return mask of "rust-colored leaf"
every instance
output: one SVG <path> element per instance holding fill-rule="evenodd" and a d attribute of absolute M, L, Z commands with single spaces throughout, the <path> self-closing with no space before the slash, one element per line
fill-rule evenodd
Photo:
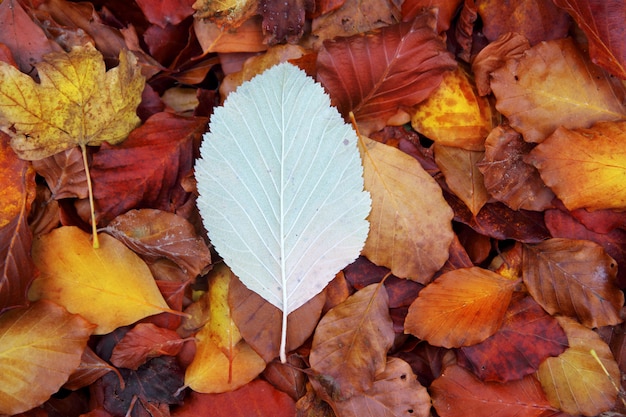
<path fill-rule="evenodd" d="M 591 210 L 604 209 L 626 210 L 626 150 L 623 145 L 626 138 L 626 121 L 620 122 L 600 122 L 587 129 L 569 129 L 560 127 L 542 143 L 531 152 L 528 159 L 539 171 L 543 180 L 554 192 L 569 210 L 584 208 Z"/>
<path fill-rule="evenodd" d="M 146 0 L 137 0 L 137 4 L 141 9 L 144 14 L 149 21 L 161 27 L 165 27 L 168 25 L 176 25 L 189 16 L 190 16 L 195 12 L 191 6 L 195 0 L 162 0 L 158 1 Z"/>
<path fill-rule="evenodd" d="M 437 29 L 440 33 L 446 31 L 450 26 L 452 20 L 456 13 L 459 6 L 463 1 L 461 0 L 407 0 L 402 2 L 402 13 L 403 21 L 407 21 L 411 20 L 426 10 L 437 7 L 438 11 Z"/>
<path fill-rule="evenodd" d="M 305 19 L 305 0 L 261 0 L 259 3 L 259 11 L 263 18 L 262 26 L 266 36 L 266 41 L 270 46 L 284 42 L 297 43 L 304 33 Z"/>
<path fill-rule="evenodd" d="M 484 340 L 495 333 L 500 328 L 511 299 L 516 281 L 508 279 L 488 270 L 476 267 L 455 270 L 442 274 L 439 278 L 424 288 L 410 307 L 405 322 L 405 333 L 412 334 L 436 346 L 451 347 L 471 346 Z"/>
<path fill-rule="evenodd" d="M 168 329 L 161 328 L 151 323 L 139 323 L 125 335 L 114 348 L 110 360 L 112 364 L 118 367 L 136 370 L 150 358 L 164 355 L 173 356 L 177 355 L 182 347 L 184 340 L 180 338 L 176 332 Z"/>
<path fill-rule="evenodd" d="M 466 370 L 457 365 L 446 367 L 441 377 L 434 381 L 430 388 L 434 407 L 440 417 L 475 416 L 529 417 L 538 417 L 547 413 L 556 411 L 550 404 L 542 390 L 541 386 L 535 377 L 530 375 L 518 380 L 506 383 L 490 382 L 483 382 Z"/>
<path fill-rule="evenodd" d="M 38 174 L 44 177 L 54 199 L 60 200 L 66 198 L 88 198 L 88 189 L 87 178 L 83 161 L 83 157 L 79 148 L 75 147 L 39 160 L 33 161 L 33 167 Z"/>
<path fill-rule="evenodd" d="M 546 359 L 540 366 L 537 375 L 551 405 L 558 408 L 567 413 L 575 415 L 582 414 L 586 416 L 594 416 L 612 409 L 617 398 L 617 390 L 611 382 L 620 381 L 620 371 L 608 346 L 596 333 L 568 317 L 558 317 L 559 322 L 567 334 L 570 347 L 558 357 Z M 602 365 L 590 353 L 593 349 Z M 607 377 L 605 370 L 609 373 Z"/>
<path fill-rule="evenodd" d="M 332 309 L 323 317 L 316 329 L 309 358 L 312 370 L 318 375 L 318 379 L 329 382 L 323 386 L 331 397 L 337 399 L 347 399 L 356 394 L 362 394 L 372 388 L 377 375 L 384 371 L 387 352 L 391 346 L 394 338 L 393 325 L 388 312 L 388 297 L 383 284 L 373 284 L 354 294 L 345 301 Z"/>
<path fill-rule="evenodd" d="M 587 37 L 589 44 L 589 52 L 593 62 L 620 78 L 626 79 L 626 33 L 623 23 L 623 18 L 626 14 L 626 4 L 620 0 L 554 0 L 555 4 L 565 10 L 571 15 Z"/>
<path fill-rule="evenodd" d="M 523 141 L 521 135 L 508 126 L 504 125 L 496 128 L 490 133 L 485 142 L 485 152 L 484 159 L 477 164 L 478 169 L 483 173 L 485 186 L 490 195 L 515 210 L 523 209 L 541 211 L 552 206 L 554 195 L 541 179 L 536 168 L 524 161 L 524 157 L 533 149 L 532 145 Z"/>
<path fill-rule="evenodd" d="M 122 386 L 124 381 L 118 370 L 107 362 L 101 359 L 88 345 L 83 352 L 81 359 L 80 365 L 73 371 L 68 380 L 62 387 L 72 390 L 77 390 L 83 387 L 87 387 L 106 374 L 110 372 L 114 372 L 120 381 Z"/>
<path fill-rule="evenodd" d="M 548 357 L 560 355 L 568 346 L 567 337 L 558 322 L 544 311 L 533 299 L 520 293 L 516 293 L 505 315 L 502 326 L 493 336 L 478 344 L 470 347 L 464 347 L 459 350 L 459 364 L 471 371 L 482 380 L 504 382 L 517 380 L 536 371 L 543 360 Z"/>
<path fill-rule="evenodd" d="M 624 294 L 616 285 L 615 278 L 617 271 L 617 264 L 598 244 L 589 241 L 554 238 L 538 244 L 525 246 L 523 257 L 523 280 L 534 299 L 550 314 L 558 314 L 576 318 L 586 326 L 592 328 L 621 323 L 620 311 L 624 303 Z"/>
<path fill-rule="evenodd" d="M 511 126 L 523 134 L 525 140 L 529 142 L 541 142 L 560 126 L 571 128 L 588 127 L 599 121 L 612 121 L 626 119 L 626 109 L 624 105 L 625 87 L 591 62 L 576 46 L 570 38 L 540 43 L 525 52 L 520 59 L 508 59 L 505 65 L 492 73 L 491 87 L 497 99 L 496 108 L 507 117 Z"/>
<path fill-rule="evenodd" d="M 401 106 L 412 106 L 427 98 L 439 84 L 444 73 L 455 68 L 456 64 L 449 53 L 445 49 L 445 45 L 434 29 L 436 20 L 432 13 L 424 13 L 411 22 L 388 26 L 376 31 L 326 42 L 317 57 L 318 79 L 328 91 L 333 102 L 346 118 L 349 112 L 354 113 L 362 133 L 366 135 L 383 127 L 389 118 L 395 114 Z"/>

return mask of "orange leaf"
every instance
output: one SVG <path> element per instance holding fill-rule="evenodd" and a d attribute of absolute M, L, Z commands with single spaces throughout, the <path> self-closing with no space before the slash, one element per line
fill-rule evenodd
<path fill-rule="evenodd" d="M 381 283 L 368 285 L 328 312 L 322 319 L 316 329 L 309 358 L 312 370 L 319 375 L 319 379 L 328 382 L 324 387 L 332 398 L 346 399 L 356 394 L 365 392 L 371 388 L 377 375 L 384 371 L 387 352 L 393 343 L 394 337 L 393 325 L 388 310 L 388 296 L 384 287 Z"/>
<path fill-rule="evenodd" d="M 63 308 L 49 301 L 42 301 L 31 304 L 28 308 L 10 310 L 0 317 L 0 413 L 11 415 L 25 411 L 40 405 L 59 389 L 80 363 L 82 353 L 95 326 L 78 315 L 70 314 Z"/>
<path fill-rule="evenodd" d="M 527 142 L 541 142 L 560 126 L 570 128 L 587 127 L 599 121 L 612 121 L 626 118 L 626 109 L 622 102 L 626 88 L 590 62 L 576 46 L 570 38 L 541 43 L 526 51 L 520 59 L 509 59 L 503 67 L 493 72 L 491 86 L 497 100 L 496 108 L 507 117 L 511 125 L 523 135 Z"/>
<path fill-rule="evenodd" d="M 405 333 L 410 333 L 436 346 L 441 346 L 449 348 L 474 345 L 492 335 L 500 328 L 512 296 L 516 281 L 508 279 L 488 270 L 476 267 L 452 270 L 443 274 L 423 289 L 410 307 L 405 320 Z"/>
<path fill-rule="evenodd" d="M 370 231 L 362 254 L 375 264 L 390 268 L 392 273 L 398 277 L 407 278 L 423 283 L 429 282 L 435 272 L 441 268 L 449 256 L 448 248 L 453 238 L 452 225 L 453 212 L 443 198 L 441 188 L 414 158 L 393 147 L 377 142 L 360 135 L 359 146 L 363 162 L 365 189 L 370 192 L 372 200 L 372 209 L 368 219 L 370 223 Z"/>
<path fill-rule="evenodd" d="M 523 262 L 523 280 L 533 298 L 550 314 L 559 314 L 576 318 L 586 326 L 592 328 L 621 323 L 620 311 L 624 303 L 624 294 L 616 285 L 617 264 L 604 250 L 601 246 L 591 241 L 553 238 L 536 245 L 528 245 L 524 247 Z"/>
<path fill-rule="evenodd" d="M 528 375 L 522 379 L 506 383 L 488 382 L 483 382 L 457 364 L 446 368 L 441 376 L 433 382 L 430 388 L 434 407 L 440 417 L 479 416 L 517 417 L 538 417 L 549 411 L 555 411 L 550 405 L 537 380 L 532 376 Z"/>
<path fill-rule="evenodd" d="M 42 298 L 52 300 L 65 307 L 71 312 L 80 314 L 90 321 L 99 325 L 93 333 L 100 334 L 108 333 L 120 326 L 131 324 L 145 317 L 164 312 L 180 313 L 170 310 L 159 291 L 147 266 L 139 257 L 122 243 L 107 234 L 100 234 L 100 249 L 93 249 L 90 235 L 75 227 L 66 226 L 57 229 L 34 240 L 32 252 L 33 259 L 41 274 L 33 283 L 29 292 L 29 299 L 34 300 Z"/>
<path fill-rule="evenodd" d="M 626 149 L 624 145 L 626 138 L 626 122 L 600 122 L 588 129 L 578 129 L 570 130 L 562 127 L 558 129 L 530 153 L 529 159 L 538 169 L 544 182 L 549 186 L 569 210 L 584 208 L 591 210 L 604 209 L 626 210 Z"/>
<path fill-rule="evenodd" d="M 617 399 L 617 390 L 611 382 L 611 378 L 615 384 L 619 384 L 620 378 L 620 371 L 608 346 L 595 332 L 582 326 L 571 318 L 563 317 L 556 317 L 567 334 L 570 347 L 558 357 L 546 359 L 540 366 L 537 375 L 546 394 L 551 404 L 567 413 L 575 415 L 582 414 L 588 416 L 593 416 L 612 409 Z M 592 348 L 611 377 L 606 375 L 600 364 L 591 354 Z"/>

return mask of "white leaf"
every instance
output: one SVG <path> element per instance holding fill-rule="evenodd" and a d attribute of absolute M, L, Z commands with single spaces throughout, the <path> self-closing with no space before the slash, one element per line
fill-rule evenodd
<path fill-rule="evenodd" d="M 366 218 L 370 210 L 370 195 L 363 190 L 363 171 L 356 144 L 357 138 L 353 129 L 345 123 L 320 85 L 295 66 L 285 63 L 276 66 L 240 86 L 213 115 L 201 148 L 201 158 L 196 162 L 195 173 L 199 190 L 198 206 L 211 241 L 220 255 L 246 286 L 283 311 L 283 339 L 281 354 L 283 361 L 286 316 L 320 292 L 339 271 L 356 259 L 363 247 L 369 228 Z"/>

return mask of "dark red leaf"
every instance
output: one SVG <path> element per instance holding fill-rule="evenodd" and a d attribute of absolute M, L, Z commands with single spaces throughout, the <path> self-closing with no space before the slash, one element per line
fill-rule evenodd
<path fill-rule="evenodd" d="M 142 10 L 148 21 L 159 26 L 164 27 L 167 25 L 176 25 L 186 18 L 194 13 L 194 9 L 191 7 L 195 0 L 160 0 L 156 1 L 152 0 L 137 0 L 137 4 Z"/>

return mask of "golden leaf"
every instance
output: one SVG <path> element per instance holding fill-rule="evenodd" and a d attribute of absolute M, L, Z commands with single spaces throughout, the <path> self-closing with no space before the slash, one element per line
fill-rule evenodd
<path fill-rule="evenodd" d="M 370 192 L 372 200 L 372 209 L 368 219 L 370 223 L 370 231 L 362 254 L 374 263 L 388 267 L 397 277 L 408 278 L 423 283 L 429 282 L 435 272 L 439 270 L 448 258 L 448 249 L 453 237 L 451 221 L 454 213 L 443 198 L 441 188 L 414 158 L 394 148 L 361 136 L 359 142 L 359 147 L 363 161 L 365 189 Z"/>
<path fill-rule="evenodd" d="M 41 274 L 32 284 L 29 293 L 30 300 L 49 299 L 65 307 L 70 312 L 79 314 L 98 326 L 94 334 L 106 334 L 119 327 L 133 323 L 145 317 L 164 312 L 182 314 L 169 309 L 144 261 L 122 243 L 107 234 L 100 234 L 101 244 L 100 249 L 94 249 L 90 241 L 90 235 L 75 227 L 66 226 L 57 229 L 34 240 L 32 252 L 33 259 Z"/>
<path fill-rule="evenodd" d="M 104 142 L 114 144 L 123 141 L 140 121 L 136 114 L 136 108 L 140 102 L 144 84 L 144 79 L 133 55 L 124 50 L 120 53 L 118 66 L 107 71 L 101 54 L 91 45 L 74 47 L 69 53 L 57 52 L 44 55 L 44 61 L 36 64 L 41 82 L 37 84 L 32 78 L 6 63 L 0 61 L 0 124 L 5 132 L 12 136 L 11 146 L 22 159 L 38 160 L 75 146 L 98 145 Z"/>

